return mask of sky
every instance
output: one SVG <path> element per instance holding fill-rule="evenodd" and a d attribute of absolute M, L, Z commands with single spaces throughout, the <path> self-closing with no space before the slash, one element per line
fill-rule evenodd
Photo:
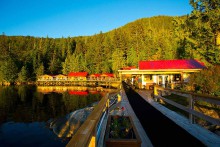
<path fill-rule="evenodd" d="M 101 32 L 105 33 L 109 31 L 120 27 L 126 24 L 141 18 L 146 18 L 159 15 L 178 16 L 186 15 L 191 13 L 192 9 L 191 5 L 189 4 L 189 0 L 0 0 L 0 33 L 10 36 L 24 36 L 45 37 L 58 38 L 65 37 L 88 36 L 98 34 Z"/>

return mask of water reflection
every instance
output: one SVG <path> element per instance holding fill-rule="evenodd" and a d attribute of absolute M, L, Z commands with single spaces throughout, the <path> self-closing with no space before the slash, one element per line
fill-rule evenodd
<path fill-rule="evenodd" d="M 93 109 L 91 105 L 100 100 L 101 96 L 98 92 L 91 92 L 86 89 L 86 91 L 75 91 L 75 89 L 70 89 L 63 87 L 59 87 L 57 91 L 53 89 L 50 92 L 49 90 L 45 91 L 40 90 L 34 86 L 21 86 L 17 87 L 11 86 L 6 87 L 0 87 L 0 142 L 1 146 L 65 146 L 67 142 L 66 137 L 70 137 L 77 129 L 82 123 Z M 58 138 L 62 136 L 62 139 Z"/>

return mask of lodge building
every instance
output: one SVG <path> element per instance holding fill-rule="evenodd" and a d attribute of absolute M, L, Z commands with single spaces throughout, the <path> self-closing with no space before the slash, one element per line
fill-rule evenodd
<path fill-rule="evenodd" d="M 179 83 L 188 82 L 190 73 L 198 72 L 205 68 L 206 68 L 204 64 L 199 62 L 199 61 L 191 59 L 187 60 L 188 59 L 185 59 L 181 60 L 167 60 L 147 61 L 139 61 L 139 68 L 131 67 L 126 67 L 119 70 L 118 70 L 121 81 L 124 80 L 128 81 L 132 84 L 138 83 L 140 89 L 146 87 L 148 90 L 150 86 L 155 84 L 160 85 L 165 87 L 165 85 L 175 83 Z"/>

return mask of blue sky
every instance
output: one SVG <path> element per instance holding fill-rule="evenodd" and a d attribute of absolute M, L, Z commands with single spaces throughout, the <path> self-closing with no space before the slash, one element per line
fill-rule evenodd
<path fill-rule="evenodd" d="M 107 32 L 114 29 L 122 26 L 137 19 L 161 15 L 178 16 L 189 14 L 192 10 L 189 0 L 0 0 L 0 31 L 1 35 L 3 32 L 7 35 L 12 36 L 20 35 L 25 36 L 46 37 L 46 36 L 54 38 L 67 37 L 81 36 L 92 35 L 100 33 L 100 31 Z"/>

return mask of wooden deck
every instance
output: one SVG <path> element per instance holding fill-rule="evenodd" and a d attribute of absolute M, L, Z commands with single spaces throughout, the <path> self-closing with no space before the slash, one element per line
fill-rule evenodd
<path fill-rule="evenodd" d="M 126 95 L 123 89 L 122 91 L 121 89 L 120 94 L 122 99 L 121 102 L 120 102 L 114 106 L 113 107 L 111 111 L 110 109 L 110 115 L 122 115 L 124 113 L 125 116 L 129 116 L 131 117 L 134 124 L 140 137 L 142 142 L 141 146 L 144 147 L 153 147 L 153 146 L 150 140 L 144 130 L 138 119 L 130 105 Z M 125 108 L 123 112 L 121 109 L 123 107 Z"/>
<path fill-rule="evenodd" d="M 122 81 L 116 80 L 39 80 L 35 83 L 37 83 L 37 85 L 42 86 L 102 86 L 107 88 L 108 87 L 118 88 L 120 86 L 121 82 Z"/>
<path fill-rule="evenodd" d="M 87 121 L 89 123 L 84 123 L 77 133 L 69 143 L 67 146 L 77 146 L 80 144 L 77 144 L 83 142 L 85 143 L 80 145 L 84 146 L 87 146 L 89 142 L 96 146 L 101 147 L 105 147 L 105 134 L 108 116 L 109 115 L 122 115 L 129 116 L 131 117 L 134 124 L 140 137 L 142 142 L 141 146 L 144 147 L 153 147 L 152 143 L 134 112 L 129 102 L 126 94 L 123 88 L 120 92 L 112 93 L 113 95 L 109 94 L 108 98 L 115 95 L 120 94 L 121 98 L 121 101 L 109 108 L 107 112 L 108 115 L 103 119 L 103 122 L 100 129 L 101 129 L 101 133 L 99 137 L 95 136 L 94 138 L 95 132 L 96 124 L 99 121 L 101 114 L 106 107 L 107 97 L 101 101 L 99 108 L 96 108 L 94 112 L 89 117 Z M 196 124 L 193 124 L 187 119 L 170 110 L 158 103 L 153 100 L 152 95 L 152 91 L 142 90 L 137 90 L 138 94 L 146 101 L 155 108 L 189 133 L 207 146 L 219 146 L 220 144 L 220 137 Z M 96 138 L 99 138 L 97 143 L 94 141 L 98 139 Z M 124 107 L 125 109 L 123 110 L 120 108 Z M 93 117 L 97 115 L 99 113 L 98 117 Z M 87 138 L 83 136 L 84 135 L 88 136 L 87 137 Z M 89 133 L 89 132 L 93 132 L 94 133 Z M 95 121 L 96 123 L 93 122 Z"/>
<path fill-rule="evenodd" d="M 140 91 L 137 91 L 141 97 L 142 97 L 155 108 L 161 112 L 162 114 L 166 116 L 188 132 L 202 142 L 207 146 L 220 146 L 220 136 L 217 135 L 196 124 L 192 124 L 188 119 L 170 110 L 158 103 L 153 100 L 151 96 L 151 92 L 143 90 L 138 90 Z"/>

